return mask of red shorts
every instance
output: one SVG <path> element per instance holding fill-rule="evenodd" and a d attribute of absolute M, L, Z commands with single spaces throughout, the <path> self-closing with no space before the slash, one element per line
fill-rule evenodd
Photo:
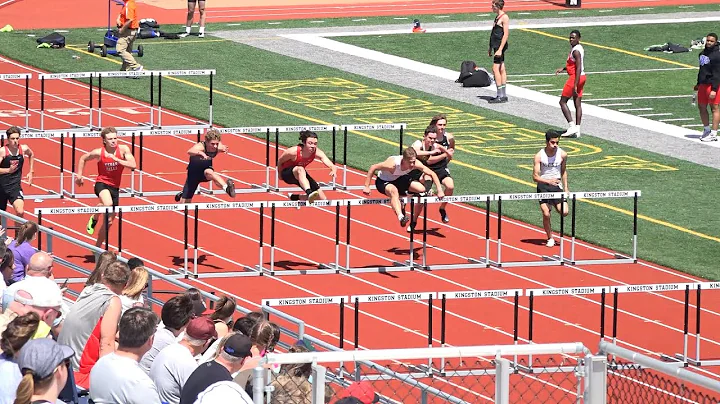
<path fill-rule="evenodd" d="M 710 94 L 712 90 L 710 84 L 699 84 L 698 87 L 698 104 L 705 105 L 711 104 L 714 105 L 720 105 L 720 88 L 716 93 L 715 97 L 710 101 Z"/>
<path fill-rule="evenodd" d="M 572 98 L 574 94 L 573 93 L 574 86 L 575 80 L 575 76 L 571 75 L 567 80 L 563 88 L 561 96 L 563 97 Z M 581 75 L 579 82 L 578 89 L 578 96 L 581 97 L 583 96 L 583 91 L 586 80 L 586 75 Z"/>

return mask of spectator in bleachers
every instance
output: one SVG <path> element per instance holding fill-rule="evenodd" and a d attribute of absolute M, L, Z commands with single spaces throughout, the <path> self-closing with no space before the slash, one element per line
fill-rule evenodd
<path fill-rule="evenodd" d="M 144 266 L 138 266 L 130 269 L 130 275 L 129 280 L 120 297 L 122 305 L 122 309 L 123 313 L 130 308 L 137 306 L 142 307 L 144 304 L 142 293 L 146 288 L 148 282 L 149 274 L 147 270 Z"/>
<path fill-rule="evenodd" d="M 250 336 L 253 328 L 261 321 L 264 319 L 264 315 L 260 312 L 251 312 L 243 317 L 238 319 L 233 325 L 232 329 L 243 334 L 243 335 Z"/>
<path fill-rule="evenodd" d="M 198 402 L 227 402 L 238 403 L 240 398 L 249 404 L 253 401 L 236 385 L 232 384 L 232 374 L 239 371 L 243 366 L 247 358 L 251 356 L 252 341 L 246 336 L 236 333 L 232 333 L 219 348 L 219 352 L 215 360 L 200 365 L 187 380 L 182 390 L 180 404 L 190 404 Z M 222 397 L 222 401 L 215 401 L 208 398 L 200 399 L 199 395 L 217 382 L 225 382 L 216 396 L 209 391 L 207 393 L 212 394 L 215 399 Z"/>
<path fill-rule="evenodd" d="M 366 381 L 359 381 L 351 384 L 336 396 L 339 399 L 349 398 L 350 397 L 355 398 L 363 404 L 369 404 L 378 403 L 380 399 L 370 382 Z"/>
<path fill-rule="evenodd" d="M 21 225 L 17 231 L 16 238 L 7 246 L 13 252 L 14 260 L 14 264 L 12 278 L 13 283 L 22 280 L 25 276 L 25 270 L 29 263 L 31 257 L 38 251 L 32 246 L 32 242 L 36 239 L 38 230 L 37 224 L 31 221 L 27 221 Z"/>
<path fill-rule="evenodd" d="M 47 336 L 51 334 L 51 327 L 58 316 L 60 315 L 62 303 L 62 294 L 60 289 L 56 282 L 47 278 L 41 277 L 30 277 L 21 282 L 22 284 L 16 292 L 14 299 L 0 317 L 0 332 L 4 331 L 8 324 L 18 316 L 31 312 L 37 313 L 42 321 L 39 327 L 38 335 Z"/>
<path fill-rule="evenodd" d="M 216 303 L 215 310 L 210 314 L 210 318 L 214 321 L 219 338 L 221 338 L 229 332 L 234 312 L 235 314 L 236 305 L 235 301 L 227 296 L 222 296 Z"/>
<path fill-rule="evenodd" d="M 138 267 L 144 267 L 144 263 L 141 259 L 136 257 L 131 257 L 133 258 L 128 259 L 127 264 L 129 268 L 131 271 Z"/>
<path fill-rule="evenodd" d="M 192 317 L 193 304 L 188 296 L 183 295 L 179 295 L 168 300 L 163 306 L 161 312 L 161 316 L 163 327 L 159 327 L 154 334 L 154 341 L 151 347 L 140 361 L 140 368 L 147 374 L 149 374 L 152 363 L 161 350 L 169 345 L 177 343 L 177 338 L 185 329 Z"/>
<path fill-rule="evenodd" d="M 57 341 L 73 348 L 75 354 L 71 360 L 74 371 L 78 370 L 81 356 L 96 326 L 100 323 L 100 335 L 98 347 L 98 357 L 101 358 L 115 350 L 115 338 L 122 309 L 122 305 L 119 297 L 128 282 L 129 272 L 127 265 L 119 261 L 108 264 L 103 273 L 101 282 L 85 287 L 65 319 L 65 323 Z"/>
<path fill-rule="evenodd" d="M 90 397 L 96 404 L 111 403 L 134 404 L 161 404 L 156 387 L 150 378 L 139 366 L 139 362 L 142 357 L 151 347 L 153 343 L 153 335 L 158 323 L 157 315 L 146 308 L 134 307 L 124 313 L 119 324 L 119 338 L 117 350 L 100 358 L 93 368 L 90 375 Z"/>
<path fill-rule="evenodd" d="M 199 290 L 195 288 L 189 288 L 182 294 L 189 296 L 193 303 L 193 313 L 195 317 L 202 316 L 206 309 L 206 307 L 203 301 L 203 298 Z"/>
<path fill-rule="evenodd" d="M 116 254 L 110 251 L 105 251 L 98 256 L 96 260 L 95 267 L 85 284 L 86 287 L 98 283 L 102 280 L 102 276 L 104 271 L 108 265 L 117 260 Z"/>
<path fill-rule="evenodd" d="M 248 359 L 239 373 L 234 377 L 234 381 L 244 388 L 248 394 L 252 395 L 252 373 L 254 368 L 258 365 L 260 361 L 266 354 L 274 351 L 276 345 L 279 341 L 280 335 L 280 329 L 278 325 L 267 320 L 263 320 L 256 325 L 251 332 L 251 339 L 253 344 L 251 352 L 253 357 Z"/>
<path fill-rule="evenodd" d="M 0 244 L 0 258 L 1 256 L 0 265 L 0 288 L 4 289 L 12 283 L 12 274 L 14 266 L 14 256 L 12 251 L 4 244 Z"/>
<path fill-rule="evenodd" d="M 37 252 L 30 257 L 25 273 L 26 273 L 26 277 L 42 277 L 54 279 L 52 272 L 53 262 L 53 257 L 45 252 Z M 19 288 L 22 282 L 15 282 L 6 288 L 3 293 L 2 301 L 3 311 L 7 308 L 10 303 L 14 298 L 15 293 Z"/>
<path fill-rule="evenodd" d="M 198 366 L 195 357 L 204 351 L 212 339 L 217 338 L 217 334 L 213 322 L 207 317 L 198 317 L 191 320 L 188 324 L 183 335 L 183 339 L 177 344 L 172 344 L 161 350 L 152 363 L 149 375 L 155 384 L 162 401 L 169 404 L 178 404 L 180 400 L 180 393 L 187 380 Z"/>
<path fill-rule="evenodd" d="M 71 348 L 57 343 L 51 339 L 43 338 L 29 341 L 20 352 L 17 363 L 23 376 L 17 390 L 15 404 L 24 404 L 56 403 L 59 395 L 65 386 L 68 378 L 68 368 L 66 361 L 75 354 Z"/>
<path fill-rule="evenodd" d="M 310 379 L 312 372 L 312 363 L 305 363 L 303 364 L 290 364 L 282 365 L 278 374 L 271 383 L 274 389 L 271 395 L 271 399 L 270 404 L 312 404 L 312 386 Z M 300 353 L 309 352 L 308 346 L 301 341 L 299 341 L 288 350 L 288 353 Z"/>
<path fill-rule="evenodd" d="M 39 315 L 33 312 L 30 312 L 24 315 L 16 317 L 8 326 L 2 334 L 2 338 L 0 342 L 0 375 L 0 404 L 10 404 L 14 402 L 17 388 L 22 378 L 22 375 L 16 363 L 17 357 L 21 349 L 35 334 L 41 321 Z"/>

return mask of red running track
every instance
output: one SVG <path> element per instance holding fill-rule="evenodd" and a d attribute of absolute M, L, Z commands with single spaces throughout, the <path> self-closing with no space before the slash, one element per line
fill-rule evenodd
<path fill-rule="evenodd" d="M 529 267 L 431 272 L 419 271 L 387 274 L 231 277 L 187 281 L 203 289 L 236 295 L 242 305 L 253 307 L 265 298 L 369 294 L 430 291 L 449 291 L 688 282 L 697 279 L 646 262 L 632 265 L 572 266 L 541 268 Z M 621 294 L 618 306 L 618 337 L 621 344 L 646 353 L 675 353 L 682 347 L 683 292 Z M 231 212 L 205 211 L 200 213 L 200 273 L 232 271 L 258 263 L 258 211 L 237 210 Z M 305 208 L 301 211 L 293 209 L 277 210 L 276 265 L 278 269 L 311 269 L 334 258 L 335 209 Z M 368 303 L 360 305 L 359 347 L 363 348 L 419 347 L 428 345 L 428 306 L 426 302 Z M 183 254 L 183 216 L 179 212 L 125 214 L 123 221 L 123 254 L 142 257 L 153 269 L 179 268 Z M 535 298 L 534 342 L 580 341 L 593 350 L 598 341 L 600 305 L 597 295 Z M 510 298 L 447 301 L 447 344 L 456 345 L 513 343 L 513 306 Z M 353 266 L 380 265 L 407 257 L 407 235 L 386 206 L 366 206 L 352 210 Z M 470 206 L 451 206 L 452 224 L 441 225 L 433 208 L 429 214 L 429 262 L 459 263 L 483 246 L 476 234 L 485 234 L 485 211 Z M 193 143 L 192 139 L 146 138 L 144 171 L 159 178 L 145 177 L 145 190 L 179 190 L 184 179 L 185 152 Z M 232 152 L 243 157 L 223 156 L 217 165 L 235 179 L 253 184 L 264 181 L 263 164 L 249 162 L 264 161 L 265 150 L 263 142 L 241 134 L 224 137 Z M 504 218 L 504 259 L 527 260 L 548 252 L 545 247 L 520 241 L 541 238 L 541 229 Z M 332 344 L 339 344 L 338 308 L 334 306 L 286 307 L 282 311 L 295 316 L 312 326 L 311 333 Z M 41 162 L 37 162 L 35 186 L 45 188 L 58 188 L 59 143 L 51 140 L 28 140 Z M 720 355 L 720 332 L 714 324 L 720 313 L 704 309 L 703 355 L 712 357 Z M 45 217 L 42 222 L 91 243 L 93 239 L 83 232 L 87 216 Z M 53 90 L 64 94 L 64 101 L 56 100 L 58 108 L 76 108 L 67 94 L 79 94 L 75 102 L 85 102 L 86 85 L 68 81 Z M 88 265 L 88 253 L 56 241 L 54 253 L 80 265 Z M 94 199 L 66 199 L 41 202 L 27 201 L 27 212 L 38 206 L 94 206 Z M 110 108 L 144 107 L 139 102 L 108 93 L 103 99 Z M 47 126 L 68 127 L 57 118 L 80 124 L 87 123 L 87 116 L 50 114 Z M 521 297 L 519 332 L 521 342 L 527 339 L 528 299 Z M 344 347 L 351 347 L 354 331 L 352 305 L 347 305 Z M 583 243 L 576 253 L 583 257 L 607 257 L 610 252 Z M 238 196 L 237 200 L 285 200 L 283 194 L 265 193 Z M 440 331 L 439 303 L 433 303 L 433 344 L 438 346 Z M 170 197 L 124 199 L 123 204 L 171 203 Z M 123 125 L 133 117 L 117 108 L 117 117 L 107 116 L 106 124 Z M 77 140 L 78 153 L 99 146 L 97 138 Z M 720 294 L 706 292 L 703 296 L 703 307 L 716 307 Z M 0 73 L 15 73 L 30 70 L 22 65 L 1 64 Z M 195 121 L 173 113 L 164 118 L 169 125 Z M 361 198 L 358 193 L 330 192 L 330 198 Z M 25 124 L 20 117 L 2 117 L 2 124 Z M 0 89 L 7 95 L 18 91 L 17 87 L 4 83 Z M 265 241 L 269 240 L 269 211 L 265 211 Z M 359 184 L 362 177 L 353 171 L 348 177 L 352 184 Z M 229 200 L 225 197 L 200 196 L 197 201 Z M 609 298 L 606 310 L 609 335 L 612 302 Z M 496 216 L 491 217 L 491 236 L 495 238 Z M 31 108 L 37 108 L 37 93 L 33 92 Z M 111 231 L 111 244 L 117 247 L 117 234 Z M 317 179 L 324 180 L 325 170 L 317 170 Z M 31 126 L 37 125 L 37 115 L 32 116 Z M 66 144 L 65 155 L 70 156 L 71 148 Z M 85 175 L 94 175 L 92 164 Z M 266 246 L 264 265 L 269 265 Z M 347 222 L 342 211 L 341 227 Z M 66 174 L 66 189 L 71 181 Z M 59 277 L 77 274 L 59 273 Z M 694 315 L 689 326 L 694 328 Z"/>

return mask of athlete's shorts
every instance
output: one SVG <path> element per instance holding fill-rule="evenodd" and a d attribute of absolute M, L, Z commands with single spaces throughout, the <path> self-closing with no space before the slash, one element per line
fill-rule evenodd
<path fill-rule="evenodd" d="M 494 56 L 494 54 L 498 49 L 499 48 L 494 48 L 492 49 L 493 59 L 493 63 L 496 64 L 503 64 L 505 60 L 505 56 L 508 49 L 508 44 L 506 43 L 503 49 L 501 56 Z"/>
<path fill-rule="evenodd" d="M 294 167 L 287 167 L 280 172 L 280 177 L 283 181 L 288 184 L 300 186 L 300 184 L 296 177 L 294 176 L 293 171 Z M 316 181 L 308 174 L 306 169 L 306 177 L 309 183 L 310 189 L 313 192 L 320 189 L 320 187 Z"/>
<path fill-rule="evenodd" d="M 394 185 L 397 189 L 400 196 L 404 196 L 408 194 L 409 187 L 414 180 L 410 174 L 406 174 L 392 181 L 387 181 L 380 179 L 382 178 L 377 177 L 375 182 L 376 188 L 381 194 L 386 195 L 386 185 L 390 184 Z"/>
<path fill-rule="evenodd" d="M 451 178 L 450 171 L 448 167 L 446 165 L 446 167 L 435 169 L 433 169 L 433 171 L 438 177 L 439 182 L 442 182 L 446 178 Z"/>
<path fill-rule="evenodd" d="M 100 182 L 96 182 L 94 187 L 94 191 L 95 195 L 99 197 L 100 192 L 104 190 L 108 190 L 111 195 L 112 203 L 113 207 L 119 206 L 119 188 L 114 187 L 110 185 Z"/>
<path fill-rule="evenodd" d="M 209 169 L 215 171 L 211 165 L 210 167 L 205 168 L 200 172 L 192 172 L 188 169 L 188 174 L 182 192 L 181 198 L 188 200 L 191 200 L 196 192 L 198 187 L 201 183 L 210 181 L 205 176 L 205 170 Z"/>
<path fill-rule="evenodd" d="M 556 185 L 552 185 L 545 183 L 537 183 L 537 193 L 550 193 L 563 192 L 562 188 Z M 539 202 L 541 204 L 549 204 L 553 206 L 556 206 L 561 203 L 561 199 L 540 199 Z"/>
<path fill-rule="evenodd" d="M 699 84 L 698 87 L 698 104 L 705 105 L 711 104 L 712 105 L 720 105 L 720 89 L 717 90 L 715 96 L 711 101 L 710 96 L 712 89 L 710 84 Z"/>
<path fill-rule="evenodd" d="M 205 2 L 205 0 L 187 0 L 188 3 L 194 3 Z"/>
<path fill-rule="evenodd" d="M 573 92 L 575 80 L 575 76 L 569 76 L 565 84 L 561 95 L 562 97 L 573 98 L 574 95 Z M 578 97 L 583 97 L 583 91 L 586 80 L 586 75 L 581 75 L 578 86 Z"/>
<path fill-rule="evenodd" d="M 11 186 L 6 189 L 0 189 L 0 210 L 5 211 L 8 203 L 13 204 L 17 200 L 25 200 L 20 185 L 15 186 Z"/>

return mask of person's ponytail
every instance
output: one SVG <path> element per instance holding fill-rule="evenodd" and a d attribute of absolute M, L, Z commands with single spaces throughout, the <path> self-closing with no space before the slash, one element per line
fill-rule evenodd
<path fill-rule="evenodd" d="M 25 372 L 17 389 L 16 396 L 14 404 L 30 404 L 34 390 L 34 385 L 33 372 L 29 370 L 25 370 Z"/>

